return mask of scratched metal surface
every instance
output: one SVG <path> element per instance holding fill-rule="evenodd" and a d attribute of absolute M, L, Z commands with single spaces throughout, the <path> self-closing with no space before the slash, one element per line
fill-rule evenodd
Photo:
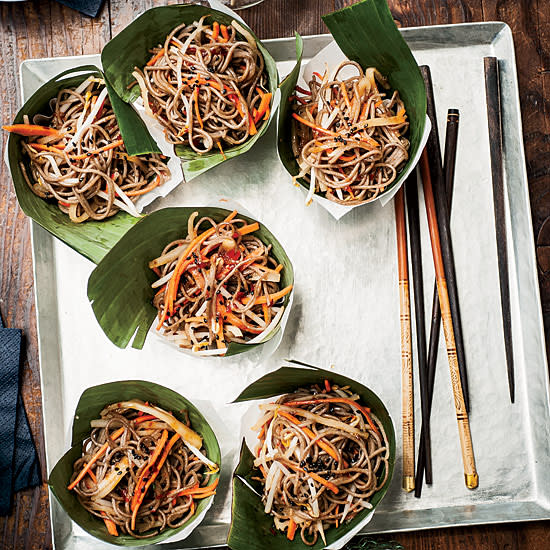
<path fill-rule="evenodd" d="M 472 403 L 471 428 L 481 486 L 472 492 L 465 488 L 444 345 L 440 342 L 432 420 L 434 483 L 419 500 L 400 490 L 400 452 L 391 488 L 365 532 L 388 532 L 470 524 L 550 519 L 550 412 L 546 361 L 523 146 L 513 43 L 510 29 L 500 22 L 402 29 L 418 63 L 431 65 L 441 137 L 448 107 L 461 109 L 452 230 Z M 282 343 L 276 353 L 264 364 L 234 363 L 221 368 L 218 362 L 187 357 L 150 337 L 142 351 L 117 349 L 107 340 L 96 323 L 86 296 L 86 283 L 93 265 L 33 223 L 33 244 L 48 472 L 69 445 L 72 417 L 79 395 L 89 386 L 117 379 L 140 378 L 168 385 L 196 403 L 216 430 L 223 452 L 223 475 L 216 501 L 201 526 L 186 540 L 167 547 L 192 548 L 224 544 L 230 519 L 230 476 L 236 458 L 243 415 L 250 405 L 228 405 L 246 385 L 292 356 L 325 367 L 330 365 L 370 386 L 386 403 L 400 433 L 400 339 L 393 207 L 376 204 L 359 207 L 338 222 L 316 204 L 306 208 L 302 191 L 295 188 L 276 157 L 274 127 L 249 153 L 222 165 L 152 204 L 149 211 L 166 206 L 203 204 L 225 197 L 238 201 L 274 232 L 292 257 L 296 272 L 295 301 Z M 482 57 L 495 54 L 501 61 L 504 135 L 516 381 L 516 405 L 509 404 L 502 337 Z M 44 81 L 65 68 L 98 60 L 97 56 L 25 61 L 21 69 L 22 92 L 26 98 Z M 52 497 L 53 540 L 58 549 L 106 548 L 74 526 Z M 430 315 L 433 271 L 426 223 L 421 202 L 426 311 Z M 293 39 L 265 41 L 278 63 L 282 78 L 292 68 Z M 305 37 L 306 60 L 328 43 L 329 36 Z M 420 413 L 417 390 L 416 412 L 418 437 Z"/>

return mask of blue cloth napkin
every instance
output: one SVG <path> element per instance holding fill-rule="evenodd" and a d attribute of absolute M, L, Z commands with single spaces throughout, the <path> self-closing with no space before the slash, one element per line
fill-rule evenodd
<path fill-rule="evenodd" d="M 10 514 L 13 492 L 40 484 L 41 479 L 38 459 L 19 389 L 21 355 L 22 333 L 19 329 L 4 328 L 0 315 L 0 517 Z"/>
<path fill-rule="evenodd" d="M 104 0 L 56 0 L 60 3 L 76 10 L 82 13 L 91 17 L 96 17 L 100 10 Z"/>

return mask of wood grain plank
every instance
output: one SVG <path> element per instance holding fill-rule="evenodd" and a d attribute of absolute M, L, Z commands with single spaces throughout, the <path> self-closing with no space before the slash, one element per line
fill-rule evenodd
<path fill-rule="evenodd" d="M 110 35 L 108 12 L 105 6 L 97 19 L 93 20 L 55 2 L 29 2 L 24 4 L 2 5 L 0 9 L 0 42 L 2 46 L 0 54 L 0 92 L 3 100 L 0 106 L 0 117 L 2 121 L 12 120 L 21 105 L 17 79 L 19 65 L 24 59 L 90 53 L 97 53 Z M 3 222 L 0 232 L 0 255 L 2 268 L 0 272 L 0 307 L 9 326 L 24 328 L 24 357 L 22 369 L 22 394 L 33 437 L 37 447 L 42 470 L 42 478 L 46 479 L 39 368 L 35 313 L 30 232 L 29 222 L 18 207 L 7 169 L 2 161 L 0 165 L 0 212 Z M 14 499 L 12 516 L 0 519 L 0 539 L 4 548 L 31 549 L 51 548 L 51 537 L 47 488 L 44 482 L 41 487 L 19 492 Z M 4 151 L 5 137 L 4 132 L 0 137 L 0 148 Z"/>

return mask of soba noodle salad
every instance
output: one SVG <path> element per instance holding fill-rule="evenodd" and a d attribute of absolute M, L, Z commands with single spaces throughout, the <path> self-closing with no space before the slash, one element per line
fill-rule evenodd
<path fill-rule="evenodd" d="M 337 203 L 351 206 L 374 200 L 394 182 L 409 157 L 409 141 L 405 136 L 409 127 L 405 107 L 397 90 L 389 96 L 379 89 L 390 89 L 387 80 L 374 68 L 369 68 L 364 71 L 358 63 L 345 60 L 332 71 L 326 70 L 323 75 L 315 71 L 307 89 L 296 86 L 292 109 L 292 149 L 301 171 L 294 179 L 304 178 L 310 184 L 306 203 L 310 203 L 315 193 Z M 352 77 L 339 75 L 355 73 Z"/>
<path fill-rule="evenodd" d="M 248 343 L 267 334 L 277 326 L 284 312 L 284 297 L 292 291 L 292 284 L 282 289 L 280 284 L 283 267 L 272 254 L 272 245 L 266 245 L 255 233 L 261 228 L 257 222 L 248 223 L 234 211 L 219 223 L 207 216 L 200 217 L 196 211 L 189 218 L 186 236 L 168 243 L 160 256 L 150 262 L 149 266 L 159 278 L 151 285 L 157 292 L 152 302 L 158 311 L 158 329 L 167 338 L 180 347 L 189 349 L 201 355 L 224 355 L 230 342 Z"/>
<path fill-rule="evenodd" d="M 293 540 L 298 530 L 303 543 L 312 547 L 320 537 L 326 545 L 325 531 L 350 521 L 361 511 L 372 508 L 369 500 L 387 482 L 389 470 L 389 442 L 381 422 L 348 387 L 341 387 L 326 380 L 323 386 L 313 385 L 282 396 L 276 402 L 259 405 L 263 415 L 253 428 L 259 432 L 254 465 L 260 470 L 265 513 L 273 515 L 275 528 L 285 532 L 288 539 Z"/>
<path fill-rule="evenodd" d="M 215 494 L 218 478 L 210 482 L 211 477 L 218 472 L 219 467 L 205 456 L 200 435 L 193 431 L 188 418 L 185 422 L 180 422 L 171 413 L 139 400 L 133 400 L 109 405 L 100 412 L 100 418 L 91 421 L 90 436 L 83 441 L 81 457 L 75 461 L 68 489 L 75 492 L 79 501 L 86 510 L 103 521 L 109 534 L 119 537 L 119 533 L 142 539 L 157 535 L 168 528 L 177 528 L 186 522 L 194 515 L 198 499 L 206 498 Z"/>
<path fill-rule="evenodd" d="M 186 145 L 201 154 L 219 150 L 224 156 L 224 147 L 234 147 L 244 143 L 269 119 L 272 95 L 269 91 L 264 59 L 253 36 L 235 20 L 227 26 L 211 20 L 211 16 L 205 16 L 192 24 L 182 23 L 169 33 L 164 42 L 151 50 L 152 56 L 144 67 L 135 69 L 133 74 L 139 87 L 146 112 L 159 121 L 164 128 L 167 141 L 176 145 Z"/>
<path fill-rule="evenodd" d="M 50 103 L 52 115 L 36 114 L 32 124 L 27 114 L 24 118 L 24 123 L 4 126 L 3 129 L 27 137 L 21 142 L 25 155 L 29 158 L 30 174 L 22 161 L 20 167 L 26 182 L 33 193 L 43 199 L 55 201 L 61 211 L 69 216 L 72 222 L 79 223 L 89 220 L 104 220 L 123 210 L 134 216 L 139 216 L 134 203 L 140 197 L 166 181 L 170 173 L 163 156 L 155 154 L 128 156 L 104 81 L 95 77 L 89 77 L 80 86 L 61 89 Z"/>

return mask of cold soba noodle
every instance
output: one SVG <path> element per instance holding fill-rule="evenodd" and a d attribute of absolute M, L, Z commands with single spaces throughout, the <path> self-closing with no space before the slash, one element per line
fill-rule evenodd
<path fill-rule="evenodd" d="M 369 500 L 386 482 L 388 475 L 389 443 L 382 424 L 370 410 L 359 403 L 359 396 L 326 380 L 324 387 L 314 385 L 283 396 L 274 403 L 259 405 L 265 414 L 253 428 L 259 430 L 255 464 L 261 471 L 264 488 L 263 501 L 266 513 L 273 515 L 275 527 L 285 532 L 292 541 L 298 528 L 304 544 L 314 545 L 320 536 L 326 545 L 325 530 L 350 521 L 363 510 L 372 508 Z"/>
<path fill-rule="evenodd" d="M 62 89 L 50 104 L 53 112 L 52 116 L 36 115 L 32 125 L 25 116 L 25 123 L 3 127 L 8 130 L 29 137 L 21 142 L 25 153 L 29 157 L 31 173 L 27 173 L 25 165 L 21 163 L 21 170 L 31 191 L 41 198 L 55 200 L 60 210 L 69 216 L 72 222 L 79 223 L 89 220 L 103 220 L 123 210 L 135 216 L 140 216 L 133 203 L 140 197 L 166 181 L 170 172 L 159 154 L 150 154 L 130 157 L 127 153 L 103 80 L 91 77 L 77 87 Z"/>
<path fill-rule="evenodd" d="M 283 299 L 292 289 L 291 285 L 281 289 L 280 284 L 282 267 L 272 255 L 271 245 L 266 245 L 255 233 L 260 229 L 257 222 L 249 224 L 234 211 L 223 221 L 219 223 L 208 217 L 200 217 L 195 211 L 188 220 L 187 237 L 173 241 L 166 246 L 159 257 L 149 262 L 149 267 L 155 271 L 159 279 L 151 286 L 158 291 L 152 303 L 158 310 L 159 322 L 156 330 L 162 330 L 165 337 L 179 346 L 205 355 L 224 355 L 230 342 L 246 343 L 277 325 L 284 311 Z"/>
<path fill-rule="evenodd" d="M 139 86 L 146 111 L 163 125 L 167 141 L 177 145 L 188 145 L 199 154 L 219 149 L 223 155 L 223 148 L 237 146 L 247 141 L 269 117 L 271 100 L 264 60 L 252 35 L 234 20 L 228 27 L 215 21 L 210 25 L 206 16 L 191 24 L 183 24 L 173 29 L 162 44 L 150 51 L 153 55 L 145 67 L 133 72 Z"/>
<path fill-rule="evenodd" d="M 75 491 L 82 506 L 92 514 L 103 520 L 110 534 L 116 536 L 121 532 L 136 538 L 146 538 L 154 536 L 169 528 L 178 528 L 194 515 L 197 500 L 215 494 L 218 479 L 209 485 L 210 476 L 218 471 L 218 467 L 201 452 L 202 438 L 191 429 L 188 419 L 185 424 L 176 419 L 173 415 L 157 407 L 135 400 L 110 405 L 101 410 L 99 419 L 91 421 L 91 435 L 83 442 L 82 455 L 74 464 L 74 471 L 68 488 Z"/>
<path fill-rule="evenodd" d="M 348 61 L 341 63 L 330 75 L 327 70 L 324 75 L 314 72 L 307 91 L 297 86 L 293 104 L 292 123 L 292 149 L 301 170 L 295 179 L 304 178 L 309 182 L 308 204 L 315 192 L 335 202 L 351 206 L 373 200 L 394 182 L 408 158 L 409 142 L 405 137 L 409 125 L 404 105 L 397 90 L 389 97 L 379 91 L 378 85 L 387 90 L 389 86 L 385 78 L 374 68 L 369 68 L 364 72 L 358 63 Z M 342 72 L 349 73 L 351 68 L 357 74 L 348 78 L 339 78 Z"/>

